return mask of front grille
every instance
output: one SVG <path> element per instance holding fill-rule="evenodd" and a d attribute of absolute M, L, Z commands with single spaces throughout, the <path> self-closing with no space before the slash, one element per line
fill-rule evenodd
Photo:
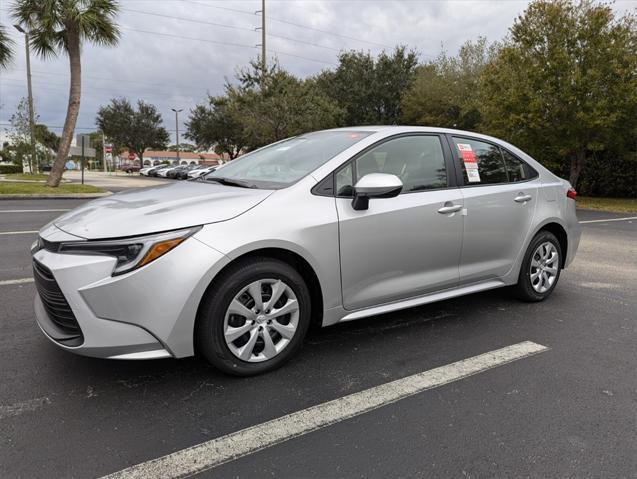
<path fill-rule="evenodd" d="M 82 333 L 74 314 L 58 285 L 52 273 L 47 267 L 33 259 L 33 267 L 35 284 L 45 309 L 52 322 L 64 333 L 74 337 L 81 337 Z"/>

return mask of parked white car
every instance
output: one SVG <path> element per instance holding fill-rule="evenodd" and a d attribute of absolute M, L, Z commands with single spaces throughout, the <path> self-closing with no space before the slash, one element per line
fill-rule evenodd
<path fill-rule="evenodd" d="M 166 178 L 168 172 L 178 167 L 180 165 L 175 165 L 175 166 L 164 168 L 160 170 L 157 172 L 157 176 L 160 177 Z"/>
<path fill-rule="evenodd" d="M 193 170 L 188 173 L 188 178 L 197 178 L 208 173 L 215 171 L 219 167 L 217 166 L 210 166 L 208 167 L 203 167 L 197 168 Z"/>

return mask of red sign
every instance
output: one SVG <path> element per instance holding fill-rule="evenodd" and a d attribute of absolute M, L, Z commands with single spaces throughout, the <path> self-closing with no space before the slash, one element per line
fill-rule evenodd
<path fill-rule="evenodd" d="M 464 163 L 477 163 L 477 159 L 475 153 L 472 151 L 460 151 L 461 155 L 462 158 Z"/>
<path fill-rule="evenodd" d="M 128 158 L 129 160 L 133 160 L 135 159 L 135 155 L 133 153 L 129 153 Z"/>
<path fill-rule="evenodd" d="M 477 163 L 477 159 L 475 154 L 472 150 L 471 144 L 467 144 L 457 143 L 457 147 L 460 153 L 462 159 L 464 163 Z"/>
<path fill-rule="evenodd" d="M 112 153 L 112 146 L 108 145 L 106 145 L 104 149 L 105 152 L 108 153 Z"/>

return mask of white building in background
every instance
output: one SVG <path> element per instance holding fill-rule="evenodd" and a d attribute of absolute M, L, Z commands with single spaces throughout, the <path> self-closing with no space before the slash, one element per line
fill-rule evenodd
<path fill-rule="evenodd" d="M 215 153 L 205 153 L 183 152 L 179 152 L 180 164 L 185 165 L 196 165 L 203 164 L 216 165 L 224 162 L 227 159 Z M 174 163 L 177 159 L 177 152 L 164 150 L 147 150 L 143 155 L 143 166 L 153 166 L 165 163 Z M 132 163 L 139 164 L 138 158 L 126 152 L 119 155 L 120 166 L 123 164 Z"/>

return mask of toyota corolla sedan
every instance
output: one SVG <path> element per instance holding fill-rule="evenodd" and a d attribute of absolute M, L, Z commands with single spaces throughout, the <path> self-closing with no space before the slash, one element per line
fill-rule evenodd
<path fill-rule="evenodd" d="M 580 231 L 575 212 L 575 190 L 519 149 L 496 138 L 462 131 L 435 128 L 383 126 L 336 129 L 300 135 L 256 150 L 197 180 L 123 192 L 88 203 L 56 219 L 41 230 L 33 251 L 36 320 L 46 336 L 61 348 L 84 355 L 118 359 L 182 358 L 198 353 L 224 372 L 250 376 L 278 367 L 297 353 L 311 323 L 327 326 L 509 285 L 523 301 L 544 301 L 556 287 L 562 269 L 571 263 L 579 245 Z"/>

